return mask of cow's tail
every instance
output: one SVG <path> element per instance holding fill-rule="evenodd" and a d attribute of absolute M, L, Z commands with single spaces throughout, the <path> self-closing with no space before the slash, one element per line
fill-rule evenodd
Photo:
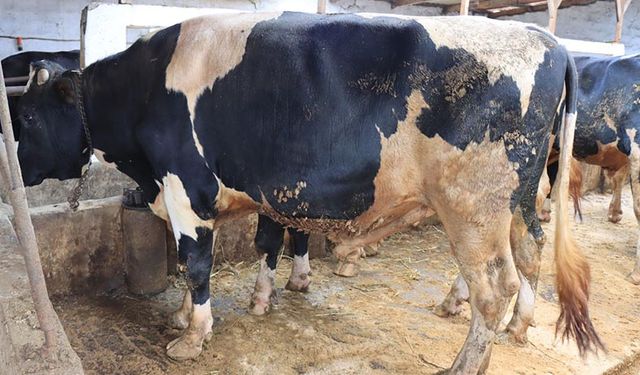
<path fill-rule="evenodd" d="M 584 356 L 589 351 L 596 352 L 599 348 L 604 350 L 604 345 L 595 330 L 590 319 L 588 307 L 590 276 L 590 270 L 588 262 L 576 245 L 569 228 L 568 202 L 570 169 L 576 119 L 577 95 L 577 72 L 573 58 L 567 52 L 567 65 L 565 78 L 566 92 L 566 106 L 564 122 L 561 133 L 560 146 L 560 155 L 558 168 L 559 174 L 559 194 L 556 203 L 556 223 L 554 247 L 555 249 L 556 283 L 560 304 L 560 314 L 556 326 L 556 334 L 561 331 L 562 339 L 575 338 L 580 354 Z"/>
<path fill-rule="evenodd" d="M 574 217 L 578 217 L 581 223 L 583 219 L 581 209 L 582 187 L 582 168 L 579 161 L 574 158 L 571 158 L 571 162 L 569 184 L 569 194 L 572 199 L 574 207 Z"/>

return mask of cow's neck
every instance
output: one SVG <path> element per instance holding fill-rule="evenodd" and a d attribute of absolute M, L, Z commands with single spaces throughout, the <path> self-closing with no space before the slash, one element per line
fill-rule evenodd
<path fill-rule="evenodd" d="M 136 146 L 135 137 L 136 118 L 138 118 L 141 110 L 141 98 L 145 98 L 146 83 L 136 67 L 129 63 L 126 55 L 122 53 L 97 62 L 87 67 L 83 73 L 83 92 L 88 124 L 91 134 L 94 147 L 104 152 L 113 161 L 123 161 L 135 158 L 139 150 Z"/>

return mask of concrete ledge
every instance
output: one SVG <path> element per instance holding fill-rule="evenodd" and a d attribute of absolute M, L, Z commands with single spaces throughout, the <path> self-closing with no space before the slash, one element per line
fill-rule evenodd
<path fill-rule="evenodd" d="M 121 196 L 104 199 L 81 201 L 77 212 L 72 212 L 66 203 L 32 208 L 31 215 L 35 230 L 43 267 L 50 296 L 79 293 L 93 295 L 111 291 L 123 286 L 125 281 L 126 257 L 123 239 Z M 257 227 L 258 216 L 255 214 L 224 225 L 219 230 L 215 248 L 215 264 L 227 262 L 234 264 L 243 261 L 248 263 L 258 260 L 258 254 L 253 241 Z M 166 237 L 169 273 L 174 273 L 177 255 L 175 241 L 172 236 L 167 234 L 163 226 L 158 226 L 157 236 Z M 310 259 L 328 255 L 325 236 L 312 235 L 309 242 Z M 130 233 L 139 233 L 133 229 Z M 148 233 L 140 235 L 157 235 Z"/>
<path fill-rule="evenodd" d="M 121 227 L 121 211 L 120 196 L 104 199 L 81 202 L 78 212 L 71 212 L 67 204 L 37 207 L 30 211 L 35 230 L 41 258 L 50 295 L 71 293 L 102 292 L 116 289 L 124 283 L 124 256 Z"/>
<path fill-rule="evenodd" d="M 86 187 L 80 199 L 85 200 L 99 199 L 121 195 L 124 188 L 137 186 L 136 183 L 123 173 L 99 163 L 93 163 L 88 176 Z M 30 208 L 67 202 L 67 198 L 76 184 L 77 179 L 63 181 L 55 180 L 46 180 L 40 185 L 26 188 L 27 196 Z M 9 202 L 7 185 L 4 185 L 0 187 L 0 197 L 3 202 Z"/>

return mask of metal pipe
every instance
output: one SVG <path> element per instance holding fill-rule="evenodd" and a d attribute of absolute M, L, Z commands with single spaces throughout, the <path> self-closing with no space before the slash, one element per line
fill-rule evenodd
<path fill-rule="evenodd" d="M 20 76 L 16 77 L 5 77 L 4 79 L 5 85 L 8 85 L 18 83 L 24 83 L 28 82 L 29 78 L 29 76 Z"/>
<path fill-rule="evenodd" d="M 10 87 L 6 87 L 6 90 L 7 96 L 22 96 L 26 87 L 27 86 L 8 86 Z"/>

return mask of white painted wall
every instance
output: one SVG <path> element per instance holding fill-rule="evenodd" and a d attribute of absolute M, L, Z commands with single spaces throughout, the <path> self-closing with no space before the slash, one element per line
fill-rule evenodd
<path fill-rule="evenodd" d="M 79 23 L 81 10 L 89 2 L 85 0 L 0 0 L 0 58 L 16 53 L 15 41 L 4 36 L 21 36 L 25 38 L 24 43 L 25 50 L 39 50 L 52 51 L 79 48 Z M 600 41 L 609 41 L 613 39 L 615 27 L 614 1 L 609 0 L 600 2 L 587 6 L 559 10 L 558 35 L 562 37 Z M 291 10 L 316 12 L 317 0 L 130 0 L 135 4 L 143 4 L 200 7 L 215 7 L 248 10 Z M 397 13 L 428 16 L 440 14 L 440 9 L 415 6 L 405 6 L 392 9 L 389 3 L 375 0 L 338 0 L 334 2 L 328 1 L 327 12 L 368 12 Z M 626 16 L 626 21 L 623 32 L 623 41 L 627 46 L 627 52 L 640 52 L 640 0 L 635 0 L 631 4 Z M 536 23 L 544 26 L 547 22 L 547 12 L 538 12 L 504 18 Z M 54 40 L 27 39 L 32 37 L 43 38 Z M 116 3 L 118 0 L 106 0 L 107 3 Z"/>

